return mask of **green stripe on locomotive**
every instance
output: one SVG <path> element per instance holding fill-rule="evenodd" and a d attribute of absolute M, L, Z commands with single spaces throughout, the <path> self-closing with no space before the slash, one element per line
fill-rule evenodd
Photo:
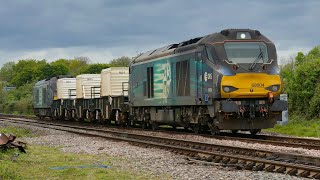
<path fill-rule="evenodd" d="M 195 51 L 191 51 L 190 53 L 162 58 L 160 58 L 149 61 L 134 64 L 131 66 L 130 83 L 130 102 L 135 106 L 167 106 L 190 105 L 199 105 L 199 98 L 204 100 L 205 96 L 209 96 L 208 94 L 212 93 L 213 82 L 212 78 L 206 82 L 202 82 L 202 78 L 201 75 L 203 71 L 209 72 L 212 76 L 212 70 L 200 60 L 195 58 Z M 149 80 L 151 79 L 150 74 L 148 79 L 148 68 L 152 68 L 152 75 L 153 81 Z M 205 102 L 205 105 L 211 105 L 210 101 Z"/>

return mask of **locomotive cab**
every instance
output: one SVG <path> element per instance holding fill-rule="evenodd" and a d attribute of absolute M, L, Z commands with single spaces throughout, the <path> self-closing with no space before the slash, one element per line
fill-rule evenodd
<path fill-rule="evenodd" d="M 214 77 L 213 83 L 216 84 L 216 92 L 212 95 L 217 101 L 213 104 L 215 111 L 210 111 L 210 116 L 214 119 L 212 125 L 209 125 L 213 131 L 212 133 L 217 133 L 219 129 L 227 129 L 235 131 L 240 130 L 249 130 L 253 133 L 257 133 L 260 129 L 273 127 L 276 122 L 281 116 L 280 112 L 287 109 L 287 103 L 279 100 L 281 89 L 281 80 L 279 74 L 279 68 L 277 62 L 276 50 L 274 44 L 258 31 L 241 29 L 239 30 L 231 29 L 221 31 L 219 35 L 206 44 L 206 64 L 213 69 L 212 73 Z"/>

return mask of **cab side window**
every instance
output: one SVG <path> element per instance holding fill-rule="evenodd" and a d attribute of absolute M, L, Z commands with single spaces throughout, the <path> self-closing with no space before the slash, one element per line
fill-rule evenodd
<path fill-rule="evenodd" d="M 216 58 L 213 48 L 207 47 L 205 47 L 205 49 L 208 60 L 215 64 L 217 60 L 217 56 Z"/>

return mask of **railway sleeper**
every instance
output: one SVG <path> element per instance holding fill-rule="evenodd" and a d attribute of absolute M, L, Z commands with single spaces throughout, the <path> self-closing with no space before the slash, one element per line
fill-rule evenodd
<path fill-rule="evenodd" d="M 255 171 L 261 171 L 265 168 L 265 164 L 263 163 L 259 163 L 255 166 L 254 166 L 252 170 Z"/>
<path fill-rule="evenodd" d="M 320 179 L 320 173 L 315 173 L 317 174 L 312 174 L 311 177 L 315 179 Z"/>
<path fill-rule="evenodd" d="M 276 167 L 275 172 L 282 173 L 284 173 L 286 171 L 286 167 L 280 166 L 281 167 Z"/>
<path fill-rule="evenodd" d="M 221 162 L 225 164 L 229 164 L 228 163 L 230 160 L 230 158 L 225 157 L 221 159 L 223 160 Z"/>
<path fill-rule="evenodd" d="M 298 172 L 299 171 L 295 168 L 291 168 L 293 169 L 290 169 L 285 173 L 291 175 L 296 175 Z"/>
<path fill-rule="evenodd" d="M 238 162 L 238 160 L 236 159 L 229 159 L 231 160 L 227 163 L 232 164 L 237 164 Z"/>
<path fill-rule="evenodd" d="M 216 156 L 214 160 L 214 162 L 219 163 L 221 161 L 222 157 L 223 156 Z"/>
<path fill-rule="evenodd" d="M 276 168 L 275 165 L 269 164 L 264 165 L 266 166 L 264 170 L 268 172 L 273 172 L 275 169 Z"/>
<path fill-rule="evenodd" d="M 248 170 L 252 170 L 253 168 L 256 164 L 257 163 L 251 161 L 247 163 L 244 167 L 244 169 Z"/>

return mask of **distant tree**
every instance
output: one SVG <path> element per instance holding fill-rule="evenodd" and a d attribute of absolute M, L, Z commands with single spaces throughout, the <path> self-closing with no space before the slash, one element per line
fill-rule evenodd
<path fill-rule="evenodd" d="M 129 67 L 130 64 L 132 60 L 131 58 L 124 56 L 121 57 L 116 59 L 111 60 L 110 65 L 112 67 Z"/>
<path fill-rule="evenodd" d="M 70 74 L 75 77 L 76 76 L 80 74 L 81 73 L 81 69 L 86 67 L 87 66 L 88 66 L 89 59 L 88 58 L 80 57 L 82 58 L 78 57 L 74 58 L 76 59 L 70 60 L 69 59 L 70 64 L 69 65 Z"/>
<path fill-rule="evenodd" d="M 309 59 L 315 59 L 320 58 L 320 46 L 318 46 L 314 47 L 311 51 L 308 52 L 307 57 Z"/>
<path fill-rule="evenodd" d="M 88 57 L 82 56 L 77 56 L 79 57 L 74 57 L 74 59 L 79 61 L 83 63 L 84 64 L 89 64 L 90 63 L 90 59 Z"/>
<path fill-rule="evenodd" d="M 298 52 L 297 56 L 295 57 L 296 63 L 296 65 L 298 65 L 304 62 L 306 58 L 304 54 L 302 52 Z"/>
<path fill-rule="evenodd" d="M 14 73 L 13 69 L 15 65 L 15 63 L 16 62 L 13 61 L 5 63 L 1 69 L 0 70 L 0 81 L 2 81 L 11 82 L 11 81 L 13 78 L 14 77 Z"/>
<path fill-rule="evenodd" d="M 62 65 L 60 64 L 64 65 L 69 68 L 71 61 L 67 59 L 59 59 L 50 63 L 52 64 L 50 65 Z"/>
<path fill-rule="evenodd" d="M 34 80 L 48 79 L 55 76 L 61 75 L 65 75 L 69 74 L 69 70 L 67 66 L 63 64 L 45 64 L 47 65 L 42 65 L 38 67 L 35 71 L 36 75 L 37 73 L 37 78 Z"/>
<path fill-rule="evenodd" d="M 110 67 L 110 65 L 108 64 L 101 64 L 97 63 L 99 64 L 91 64 L 81 69 L 81 74 L 100 74 L 102 70 Z"/>
<path fill-rule="evenodd" d="M 46 60 L 42 60 L 40 61 L 32 59 L 28 59 L 30 60 L 19 60 L 18 62 L 13 68 L 14 77 L 12 79 L 11 84 L 12 84 L 18 87 L 31 82 L 35 80 L 38 80 L 41 75 L 37 69 L 42 66 L 48 65 L 47 64 Z"/>
<path fill-rule="evenodd" d="M 283 83 L 283 91 L 288 94 L 289 108 L 291 112 L 302 114 L 309 118 L 320 117 L 320 108 L 319 110 L 320 102 L 320 97 L 319 93 L 320 87 L 320 79 L 319 81 L 320 73 L 320 51 L 319 46 L 314 48 L 306 54 L 299 52 L 294 59 L 294 61 L 290 61 L 286 64 L 281 66 L 281 75 Z"/>

